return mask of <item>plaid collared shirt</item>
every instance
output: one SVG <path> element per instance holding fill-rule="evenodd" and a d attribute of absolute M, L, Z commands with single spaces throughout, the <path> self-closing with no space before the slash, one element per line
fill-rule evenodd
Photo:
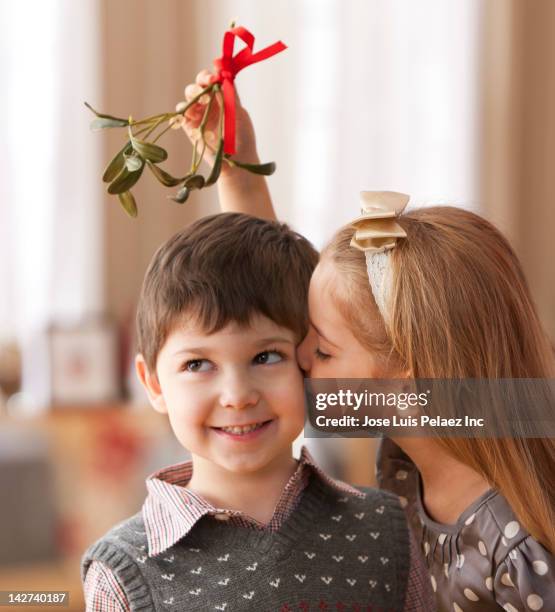
<path fill-rule="evenodd" d="M 148 494 L 142 509 L 148 544 L 148 556 L 154 556 L 162 553 L 188 534 L 197 522 L 205 515 L 210 515 L 217 519 L 228 521 L 230 525 L 238 525 L 250 528 L 277 531 L 295 508 L 312 474 L 326 482 L 338 491 L 360 496 L 364 495 L 354 487 L 329 477 L 316 463 L 303 445 L 297 469 L 284 488 L 270 521 L 265 525 L 241 512 L 213 506 L 200 496 L 185 488 L 192 476 L 193 466 L 191 460 L 161 469 L 146 479 Z M 124 591 L 112 571 L 97 560 L 89 566 L 84 585 L 87 612 L 130 612 L 130 608 Z M 435 610 L 428 573 L 411 536 L 410 568 L 404 612 L 427 612 Z"/>

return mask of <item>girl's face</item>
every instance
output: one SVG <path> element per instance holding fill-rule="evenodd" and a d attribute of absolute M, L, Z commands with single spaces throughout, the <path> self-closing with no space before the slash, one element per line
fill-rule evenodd
<path fill-rule="evenodd" d="M 297 358 L 302 369 L 312 378 L 396 378 L 395 374 L 383 364 L 383 360 L 376 354 L 371 352 L 360 343 L 345 321 L 332 296 L 331 289 L 337 281 L 337 272 L 331 262 L 325 260 L 317 266 L 311 279 L 309 291 L 309 305 L 310 327 L 307 335 L 297 350 Z"/>

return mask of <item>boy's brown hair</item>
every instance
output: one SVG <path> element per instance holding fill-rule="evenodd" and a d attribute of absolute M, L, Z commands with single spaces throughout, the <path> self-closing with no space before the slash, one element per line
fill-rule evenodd
<path fill-rule="evenodd" d="M 202 327 L 207 334 L 214 333 L 232 322 L 247 326 L 253 315 L 260 314 L 293 331 L 299 341 L 305 336 L 308 324 L 307 293 L 310 279 L 319 255 L 310 242 L 282 223 L 260 219 L 242 213 L 222 213 L 203 218 L 173 236 L 157 250 L 146 272 L 138 304 L 137 315 L 138 350 L 143 356 L 150 372 L 155 372 L 157 356 L 173 326 L 180 320 L 191 320 Z"/>

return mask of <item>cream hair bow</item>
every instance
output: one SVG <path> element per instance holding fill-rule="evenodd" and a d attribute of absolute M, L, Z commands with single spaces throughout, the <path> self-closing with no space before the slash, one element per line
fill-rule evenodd
<path fill-rule="evenodd" d="M 390 249 L 394 247 L 398 238 L 405 238 L 406 234 L 402 227 L 394 220 L 405 208 L 411 196 L 401 193 L 386 191 L 362 191 L 361 196 L 361 215 L 351 223 L 355 228 L 355 233 L 351 241 L 351 246 L 366 252 L 372 252 L 376 253 Z"/>
<path fill-rule="evenodd" d="M 406 233 L 395 219 L 405 208 L 411 196 L 401 193 L 385 191 L 374 192 L 365 191 L 361 193 L 361 215 L 350 224 L 356 229 L 351 242 L 351 246 L 364 252 L 366 260 L 369 281 L 376 303 L 385 322 L 388 318 L 388 299 L 390 294 L 391 278 L 390 252 L 395 246 L 398 239 L 406 237 Z"/>

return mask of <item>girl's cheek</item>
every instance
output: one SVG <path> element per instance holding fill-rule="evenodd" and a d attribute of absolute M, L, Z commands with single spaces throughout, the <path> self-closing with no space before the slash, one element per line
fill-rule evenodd
<path fill-rule="evenodd" d="M 310 374 L 311 369 L 313 365 L 312 357 L 314 348 L 312 345 L 315 343 L 311 340 L 310 335 L 307 335 L 297 349 L 297 360 L 300 368 L 308 374 Z"/>
<path fill-rule="evenodd" d="M 329 363 L 326 361 L 322 361 L 316 358 L 313 361 L 311 372 L 311 378 L 332 378 L 339 377 L 335 365 L 330 367 Z"/>

